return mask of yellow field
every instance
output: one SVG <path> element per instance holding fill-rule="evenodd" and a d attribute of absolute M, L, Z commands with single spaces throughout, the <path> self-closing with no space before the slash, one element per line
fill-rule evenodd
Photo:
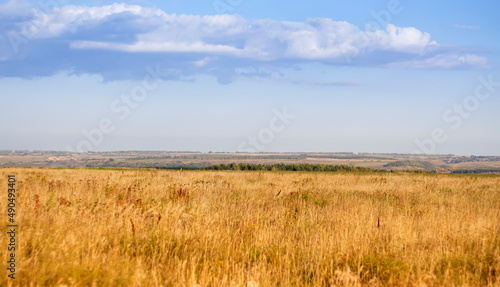
<path fill-rule="evenodd" d="M 374 285 L 435 286 L 439 285 L 500 286 L 500 176 L 468 176 L 404 174 L 365 174 L 249 172 L 71 170 L 67 169 L 3 168 L 0 172 L 2 234 L 0 248 L 3 274 L 0 278 L 0 286 L 273 286 L 305 285 L 340 286 Z M 16 280 L 8 279 L 5 267 L 8 256 L 7 245 L 7 174 L 15 174 L 17 179 L 17 219 L 19 225 Z"/>

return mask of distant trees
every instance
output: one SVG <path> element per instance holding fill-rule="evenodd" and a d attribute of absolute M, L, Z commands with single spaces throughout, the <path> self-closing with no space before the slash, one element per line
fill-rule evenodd
<path fill-rule="evenodd" d="M 460 169 L 452 170 L 451 173 L 456 174 L 460 173 L 475 174 L 494 173 L 500 173 L 500 168 L 477 168 L 473 169 Z"/>
<path fill-rule="evenodd" d="M 355 166 L 341 165 L 307 164 L 309 163 L 293 164 L 285 164 L 281 163 L 269 165 L 258 164 L 242 163 L 231 163 L 229 164 L 223 164 L 213 165 L 203 168 L 206 170 L 239 170 L 246 171 L 244 170 L 255 171 L 314 171 L 337 172 L 387 172 L 387 171 Z"/>

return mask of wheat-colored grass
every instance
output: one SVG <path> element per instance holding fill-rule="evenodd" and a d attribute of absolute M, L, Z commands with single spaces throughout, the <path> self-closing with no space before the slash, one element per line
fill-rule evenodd
<path fill-rule="evenodd" d="M 8 280 L 6 271 L 0 278 L 0 286 L 288 286 L 292 285 L 343 286 L 375 285 L 434 286 L 441 285 L 500 286 L 500 176 L 396 174 L 353 174 L 278 172 L 137 171 L 68 169 L 0 168 L 0 189 L 2 229 L 0 256 L 3 263 L 7 260 L 6 222 L 7 174 L 15 174 L 18 182 L 17 219 L 19 223 L 17 280 Z"/>

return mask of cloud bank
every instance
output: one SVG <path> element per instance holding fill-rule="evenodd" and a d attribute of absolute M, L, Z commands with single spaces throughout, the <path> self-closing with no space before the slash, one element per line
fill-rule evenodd
<path fill-rule="evenodd" d="M 31 77 L 52 75 L 61 71 L 70 71 L 76 73 L 98 73 L 108 80 L 141 77 L 146 64 L 157 63 L 168 68 L 163 76 L 170 79 L 182 79 L 198 73 L 215 75 L 221 83 L 228 83 L 242 75 L 237 72 L 239 68 L 258 69 L 262 67 L 283 68 L 307 62 L 316 62 L 331 65 L 351 65 L 396 68 L 437 69 L 467 69 L 488 67 L 486 58 L 449 47 L 445 48 L 432 40 L 429 34 L 412 27 L 397 27 L 389 23 L 385 29 L 363 29 L 344 21 L 336 21 L 326 18 L 310 18 L 303 22 L 280 21 L 265 19 L 250 21 L 236 15 L 213 15 L 205 16 L 168 14 L 159 9 L 121 3 L 97 7 L 75 6 L 69 5 L 43 10 L 31 9 L 29 13 L 0 14 L 0 26 L 4 32 L 0 39 L 0 48 L 4 51 L 0 57 L 0 77 Z M 3 5 L 11 11 L 22 11 L 14 6 L 13 1 Z"/>

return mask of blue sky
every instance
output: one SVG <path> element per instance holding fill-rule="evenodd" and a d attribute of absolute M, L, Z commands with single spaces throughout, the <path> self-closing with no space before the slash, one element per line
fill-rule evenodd
<path fill-rule="evenodd" d="M 499 19 L 496 14 L 500 7 L 498 1 L 483 1 L 481 5 L 468 1 L 257 1 L 242 0 L 190 1 L 81 1 L 59 0 L 40 5 L 43 1 L 11 1 L 0 1 L 0 149 L 36 149 L 86 151 L 129 150 L 262 151 L 444 153 L 467 155 L 500 155 L 500 116 Z"/>

